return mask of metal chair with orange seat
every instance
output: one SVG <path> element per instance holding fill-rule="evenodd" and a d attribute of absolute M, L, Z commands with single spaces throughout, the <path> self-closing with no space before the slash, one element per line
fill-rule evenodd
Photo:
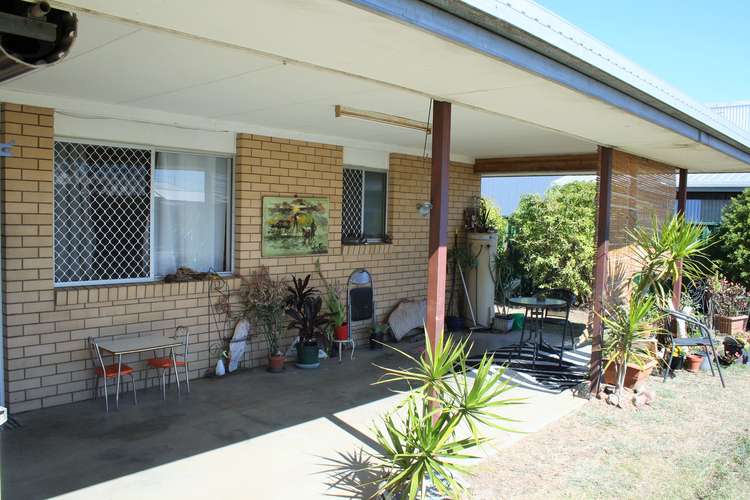
<path fill-rule="evenodd" d="M 95 338 L 89 336 L 89 348 L 95 365 L 95 370 L 96 378 L 94 388 L 94 400 L 97 396 L 99 387 L 99 380 L 101 377 L 104 381 L 104 389 L 105 407 L 107 412 L 109 411 L 108 402 L 108 392 L 107 379 L 117 379 L 118 373 L 121 375 L 129 375 L 132 387 L 134 402 L 137 406 L 137 397 L 134 376 L 134 369 L 127 365 L 119 365 L 113 362 L 111 365 L 105 365 L 102 356 L 101 352 Z M 116 404 L 119 408 L 119 397 Z M 100 366 L 96 366 L 97 361 Z"/>
<path fill-rule="evenodd" d="M 188 394 L 190 392 L 188 355 L 189 347 L 189 332 L 186 326 L 178 326 L 175 330 L 174 339 L 184 336 L 184 353 L 174 353 L 174 364 L 171 356 L 166 356 L 149 359 L 147 362 L 147 376 L 150 369 L 154 369 L 161 372 L 161 383 L 163 399 L 166 399 L 166 384 L 171 381 L 171 370 L 175 368 L 175 378 L 179 377 L 178 371 L 180 367 L 184 367 L 186 385 Z M 168 370 L 170 371 L 169 381 L 165 378 Z"/>

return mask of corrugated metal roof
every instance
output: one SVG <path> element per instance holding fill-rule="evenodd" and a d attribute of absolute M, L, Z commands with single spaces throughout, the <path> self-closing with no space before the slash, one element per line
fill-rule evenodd
<path fill-rule="evenodd" d="M 747 130 L 750 130 L 750 102 L 742 102 L 715 104 L 709 106 L 720 115 L 735 124 Z"/>
<path fill-rule="evenodd" d="M 688 174 L 687 190 L 698 191 L 702 189 L 719 191 L 724 190 L 730 191 L 732 190 L 741 191 L 750 186 L 750 173 L 725 173 L 721 174 Z"/>
<path fill-rule="evenodd" d="M 693 191 L 742 191 L 750 186 L 750 173 L 725 173 L 721 174 L 688 174 L 688 190 Z M 583 175 L 581 176 L 564 176 L 557 179 L 552 182 L 553 185 L 561 185 L 576 181 L 596 181 L 596 175 Z"/>

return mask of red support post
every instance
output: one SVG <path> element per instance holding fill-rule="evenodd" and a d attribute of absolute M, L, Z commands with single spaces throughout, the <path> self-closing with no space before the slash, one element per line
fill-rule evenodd
<path fill-rule="evenodd" d="M 433 107 L 431 192 L 432 209 L 430 214 L 429 237 L 429 249 L 427 295 L 427 309 L 426 326 L 431 345 L 434 348 L 444 327 L 447 259 L 448 194 L 448 186 L 450 149 L 451 103 L 434 100 Z"/>
<path fill-rule="evenodd" d="M 686 208 L 687 194 L 687 179 L 688 173 L 687 169 L 679 169 L 677 196 L 677 214 L 684 216 Z M 682 262 L 679 262 L 678 266 L 679 274 L 677 279 L 673 284 L 673 308 L 679 311 L 680 307 L 682 284 Z"/>
<path fill-rule="evenodd" d="M 608 258 L 611 206 L 612 169 L 613 153 L 612 148 L 599 147 L 599 163 L 598 167 L 599 184 L 596 233 L 596 256 L 593 295 L 592 344 L 592 351 L 590 365 L 590 376 L 589 385 L 591 394 L 599 394 L 602 365 L 602 348 L 603 326 L 601 317 L 608 275 Z"/>

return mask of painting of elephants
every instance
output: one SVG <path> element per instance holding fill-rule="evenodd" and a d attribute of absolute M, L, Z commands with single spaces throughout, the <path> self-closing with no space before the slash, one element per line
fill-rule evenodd
<path fill-rule="evenodd" d="M 264 197 L 262 209 L 262 256 L 267 257 L 320 254 L 327 254 L 328 247 L 329 198 Z"/>

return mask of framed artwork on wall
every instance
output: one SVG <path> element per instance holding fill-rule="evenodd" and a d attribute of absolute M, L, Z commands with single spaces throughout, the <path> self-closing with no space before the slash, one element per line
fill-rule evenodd
<path fill-rule="evenodd" d="M 274 197 L 268 196 L 263 198 L 262 209 L 262 256 L 267 257 L 302 255 L 328 254 L 329 198 L 301 197 Z"/>

